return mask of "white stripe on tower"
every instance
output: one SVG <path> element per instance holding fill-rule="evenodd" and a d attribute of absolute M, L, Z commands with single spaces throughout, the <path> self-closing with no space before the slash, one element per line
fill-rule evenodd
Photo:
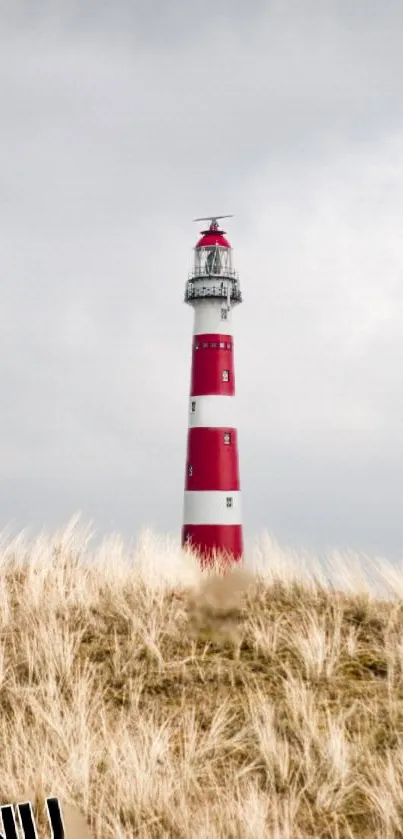
<path fill-rule="evenodd" d="M 199 427 L 208 428 L 236 428 L 236 400 L 235 396 L 221 395 L 203 395 L 196 397 L 191 396 L 189 400 L 189 428 Z"/>
<path fill-rule="evenodd" d="M 232 311 L 227 306 L 225 300 L 221 301 L 213 300 L 200 300 L 195 308 L 193 331 L 193 335 L 202 334 L 213 334 L 224 333 L 232 337 L 233 332 L 232 321 Z"/>
<path fill-rule="evenodd" d="M 189 491 L 185 492 L 185 499 L 184 506 L 185 520 L 188 524 L 199 525 L 241 525 L 242 521 L 240 491 Z"/>

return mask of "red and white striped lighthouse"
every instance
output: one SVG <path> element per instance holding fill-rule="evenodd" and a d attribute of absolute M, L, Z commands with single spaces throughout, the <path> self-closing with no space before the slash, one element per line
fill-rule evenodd
<path fill-rule="evenodd" d="M 195 248 L 194 266 L 186 284 L 185 299 L 194 309 L 194 318 L 189 416 L 182 538 L 182 545 L 188 544 L 199 552 L 203 564 L 208 563 L 216 552 L 223 552 L 230 562 L 238 561 L 242 557 L 243 546 L 238 447 L 235 411 L 235 382 L 232 308 L 242 300 L 238 276 L 232 266 L 232 250 L 223 230 L 219 230 L 218 219 L 229 216 L 218 216 L 194 221 L 211 221 L 209 228 L 204 230 Z"/>

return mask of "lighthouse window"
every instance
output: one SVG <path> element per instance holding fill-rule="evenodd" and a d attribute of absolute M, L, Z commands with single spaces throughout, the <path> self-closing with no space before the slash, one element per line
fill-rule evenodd
<path fill-rule="evenodd" d="M 220 348 L 225 348 L 225 342 L 220 342 L 220 345 L 219 343 Z"/>
<path fill-rule="evenodd" d="M 227 370 L 223 370 L 222 373 L 222 381 L 224 382 L 228 382 L 229 380 L 229 371 Z"/>
<path fill-rule="evenodd" d="M 227 343 L 227 349 L 231 349 L 231 343 Z"/>
<path fill-rule="evenodd" d="M 199 344 L 197 341 L 195 344 L 195 349 L 198 350 L 199 348 Z"/>
<path fill-rule="evenodd" d="M 195 413 L 196 409 L 196 401 L 192 401 L 191 404 L 191 412 L 194 413 Z"/>
<path fill-rule="evenodd" d="M 222 308 L 221 311 L 221 319 L 223 320 L 227 320 L 227 310 L 226 308 Z"/>
<path fill-rule="evenodd" d="M 224 444 L 226 445 L 230 445 L 231 443 L 231 435 L 229 432 L 225 432 L 227 433 L 224 433 Z"/>
<path fill-rule="evenodd" d="M 227 508 L 231 508 L 233 505 L 233 498 L 231 497 L 227 497 L 226 500 L 226 504 Z"/>
<path fill-rule="evenodd" d="M 217 348 L 217 344 L 216 342 L 212 342 L 211 345 L 212 348 Z"/>
<path fill-rule="evenodd" d="M 204 348 L 208 348 L 208 342 L 203 342 L 202 347 Z"/>
<path fill-rule="evenodd" d="M 188 470 L 188 475 L 190 478 L 193 474 L 193 466 L 191 465 L 189 465 Z"/>

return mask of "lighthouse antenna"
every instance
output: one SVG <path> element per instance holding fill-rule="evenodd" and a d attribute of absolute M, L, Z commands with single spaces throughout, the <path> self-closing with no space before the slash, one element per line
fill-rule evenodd
<path fill-rule="evenodd" d="M 220 219 L 233 217 L 232 213 L 231 215 L 221 215 L 206 217 L 197 218 L 193 220 L 194 222 L 205 221 L 210 221 L 214 224 L 215 223 Z"/>

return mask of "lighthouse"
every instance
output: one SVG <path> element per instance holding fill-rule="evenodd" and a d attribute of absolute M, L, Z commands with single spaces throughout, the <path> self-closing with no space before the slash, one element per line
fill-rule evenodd
<path fill-rule="evenodd" d="M 202 565 L 209 564 L 218 552 L 230 563 L 239 561 L 243 551 L 241 500 L 235 403 L 234 341 L 232 319 L 233 309 L 242 299 L 238 276 L 232 265 L 232 249 L 223 230 L 219 228 L 218 220 L 229 216 L 217 216 L 194 220 L 198 222 L 210 221 L 209 227 L 201 232 L 201 236 L 194 249 L 194 264 L 185 287 L 185 302 L 193 306 L 194 314 L 185 483 L 182 546 L 188 545 L 199 553 Z"/>

